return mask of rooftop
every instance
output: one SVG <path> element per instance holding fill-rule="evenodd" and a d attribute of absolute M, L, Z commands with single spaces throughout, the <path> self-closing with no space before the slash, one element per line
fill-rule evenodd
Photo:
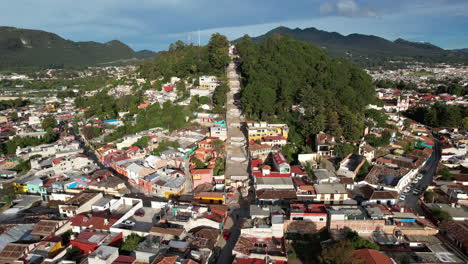
<path fill-rule="evenodd" d="M 314 188 L 317 194 L 336 194 L 347 193 L 347 191 L 344 185 L 340 183 L 334 183 L 328 184 L 330 183 L 327 183 L 323 184 L 314 184 Z"/>

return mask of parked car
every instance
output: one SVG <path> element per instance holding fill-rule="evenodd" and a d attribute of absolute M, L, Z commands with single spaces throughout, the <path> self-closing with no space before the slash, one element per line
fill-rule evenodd
<path fill-rule="evenodd" d="M 404 199 L 405 201 L 406 195 L 403 194 L 399 196 L 399 200 L 403 201 Z"/>
<path fill-rule="evenodd" d="M 230 236 L 232 234 L 228 231 L 224 231 L 223 236 L 223 237 L 226 241 Z"/>
<path fill-rule="evenodd" d="M 416 178 L 419 180 L 420 180 L 425 176 L 422 174 L 418 174 Z"/>
<path fill-rule="evenodd" d="M 124 225 L 132 227 L 135 226 L 135 222 L 128 220 L 126 220 L 122 222 L 123 225 L 124 223 Z"/>
<path fill-rule="evenodd" d="M 409 192 L 411 189 L 410 185 L 409 187 L 408 185 L 404 190 L 405 193 Z"/>
<path fill-rule="evenodd" d="M 145 214 L 144 210 L 140 210 L 142 209 L 138 210 L 134 213 L 134 215 L 139 217 L 143 217 Z"/>
<path fill-rule="evenodd" d="M 414 195 L 419 195 L 421 191 L 419 188 L 416 188 L 413 192 Z"/>

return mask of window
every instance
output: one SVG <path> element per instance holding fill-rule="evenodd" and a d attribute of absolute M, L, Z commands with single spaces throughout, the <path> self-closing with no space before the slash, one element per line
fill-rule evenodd
<path fill-rule="evenodd" d="M 319 221 L 324 221 L 324 218 L 319 218 Z"/>

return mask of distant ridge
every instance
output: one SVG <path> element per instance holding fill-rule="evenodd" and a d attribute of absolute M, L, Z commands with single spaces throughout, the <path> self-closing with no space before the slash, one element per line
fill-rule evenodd
<path fill-rule="evenodd" d="M 414 60 L 430 62 L 445 62 L 468 63 L 468 55 L 460 50 L 445 50 L 433 44 L 424 42 L 414 42 L 405 40 L 400 38 L 394 41 L 390 41 L 381 37 L 371 35 L 357 34 L 343 35 L 336 32 L 329 32 L 317 29 L 313 27 L 301 29 L 299 28 L 292 29 L 287 27 L 280 26 L 260 36 L 251 38 L 256 42 L 261 41 L 272 35 L 278 34 L 283 35 L 287 35 L 295 39 L 312 43 L 324 49 L 331 55 L 335 57 L 346 57 L 359 64 L 367 65 L 377 64 L 381 62 L 387 62 L 390 60 Z"/>
<path fill-rule="evenodd" d="M 0 27 L 0 68 L 7 69 L 23 68 L 68 67 L 87 66 L 107 62 L 131 59 L 142 59 L 152 57 L 156 54 L 151 51 L 145 50 L 136 52 L 125 44 L 117 40 L 114 40 L 104 43 L 90 41 L 82 42 L 76 42 L 64 39 L 56 34 L 39 30 L 22 29 L 11 27 Z"/>

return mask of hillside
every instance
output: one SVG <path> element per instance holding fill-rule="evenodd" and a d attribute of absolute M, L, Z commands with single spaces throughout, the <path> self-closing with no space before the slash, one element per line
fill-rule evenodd
<path fill-rule="evenodd" d="M 312 135 L 322 131 L 328 131 L 337 136 L 343 135 L 347 140 L 358 140 L 362 134 L 364 123 L 363 113 L 366 105 L 375 101 L 375 90 L 370 77 L 361 69 L 345 60 L 332 59 L 321 49 L 311 44 L 287 37 L 275 35 L 264 40 L 257 44 L 253 43 L 249 37 L 245 37 L 238 41 L 237 49 L 241 59 L 240 68 L 243 79 L 243 86 L 240 100 L 246 117 L 252 120 L 266 120 L 272 122 L 287 122 L 291 129 L 290 139 L 298 145 L 302 145 L 304 141 L 310 139 Z M 299 116 L 291 109 L 301 109 L 303 115 Z"/>
<path fill-rule="evenodd" d="M 21 29 L 9 27 L 0 27 L 0 69 L 30 68 L 59 67 L 71 67 L 92 65 L 94 64 L 119 60 L 136 58 L 140 59 L 154 56 L 154 52 L 148 51 L 142 51 L 136 52 L 120 41 L 114 40 L 105 43 L 101 43 L 89 41 L 85 42 L 77 42 L 66 40 L 55 34 L 38 30 Z"/>
<path fill-rule="evenodd" d="M 468 54 L 463 52 L 446 50 L 429 43 L 413 42 L 401 39 L 391 41 L 377 36 L 358 34 L 352 34 L 345 36 L 335 32 L 322 31 L 312 27 L 303 29 L 292 29 L 285 27 L 278 27 L 260 36 L 252 38 L 254 42 L 258 43 L 275 34 L 288 35 L 295 39 L 312 43 L 326 50 L 329 55 L 336 57 L 345 57 L 363 66 L 371 66 L 378 65 L 393 60 L 399 60 L 406 61 L 415 59 L 419 61 L 432 62 L 445 62 L 464 63 L 468 64 Z"/>

